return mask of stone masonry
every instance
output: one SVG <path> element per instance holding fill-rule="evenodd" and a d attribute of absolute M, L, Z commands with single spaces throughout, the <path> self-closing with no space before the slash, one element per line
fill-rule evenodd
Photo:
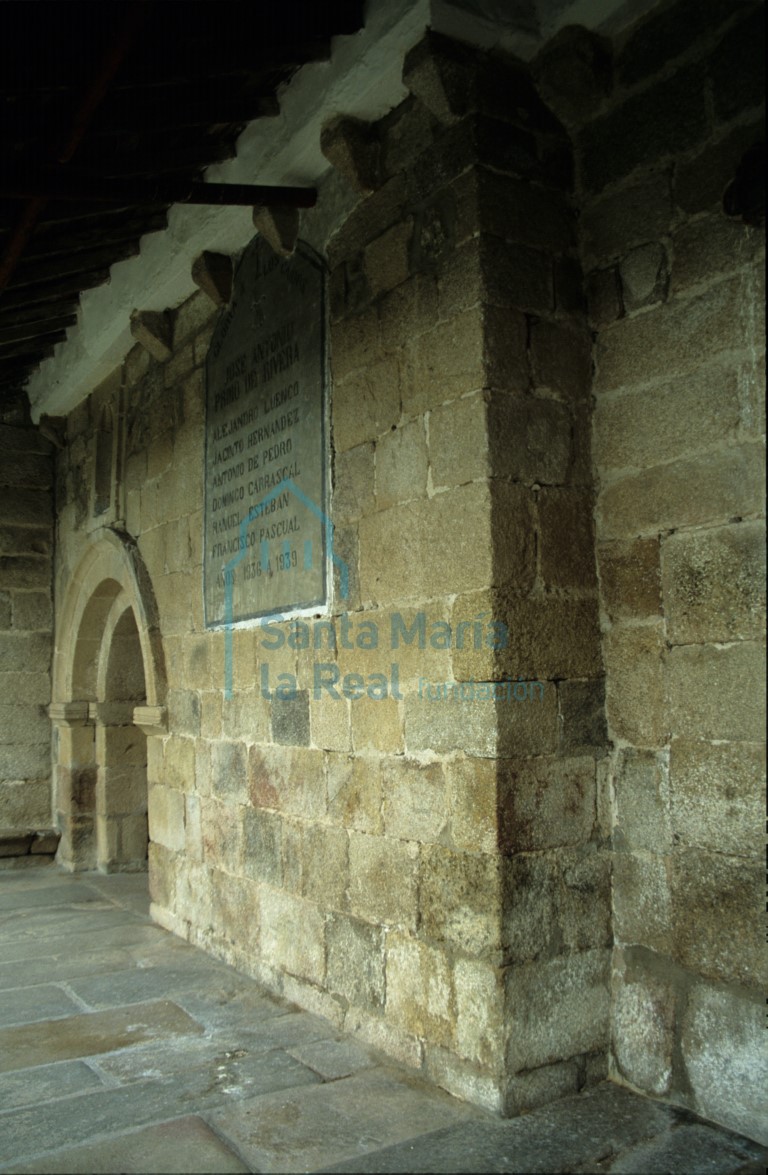
<path fill-rule="evenodd" d="M 0 424 L 0 829 L 25 834 L 51 828 L 50 726 L 46 712 L 51 695 L 50 673 L 52 624 L 53 478 L 52 445 L 34 428 L 21 422 Z"/>
<path fill-rule="evenodd" d="M 766 1072 L 761 1023 L 766 972 L 761 916 L 764 911 L 764 844 L 761 836 L 765 717 L 764 326 L 764 231 L 725 218 L 722 195 L 745 149 L 764 135 L 761 67 L 762 5 L 715 5 L 707 17 L 684 2 L 652 14 L 615 45 L 614 84 L 575 129 L 582 260 L 587 278 L 595 351 L 593 457 L 598 490 L 595 511 L 613 813 L 613 1072 L 637 1088 L 670 1098 L 737 1129 L 755 1129 Z"/>
<path fill-rule="evenodd" d="M 761 943 L 760 795 L 764 572 L 762 489 L 762 231 L 725 217 L 721 195 L 745 149 L 759 139 L 762 97 L 751 86 L 759 6 L 679 3 L 660 6 L 613 43 L 578 29 L 563 29 L 530 65 L 430 33 L 404 59 L 405 101 L 377 124 L 329 127 L 323 149 L 334 164 L 299 232 L 328 262 L 333 545 L 348 569 L 348 596 L 338 573 L 328 615 L 232 632 L 233 697 L 225 696 L 225 632 L 204 629 L 202 579 L 205 358 L 218 310 L 202 291 L 162 317 L 163 349 L 134 348 L 113 375 L 70 414 L 56 472 L 55 806 L 67 868 L 140 869 L 147 853 L 153 915 L 160 923 L 468 1100 L 511 1115 L 611 1077 L 758 1138 L 768 1135 L 758 1104 Z M 49 586 L 50 533 L 49 457 L 26 430 L 7 465 L 16 488 L 0 531 L 30 575 L 0 582 L 0 641 L 27 642 L 23 676 L 38 693 L 13 704 L 29 724 L 23 784 L 11 773 L 2 795 L 30 797 L 16 824 L 49 822 L 46 734 L 31 711 L 47 700 Z M 297 678 L 295 697 L 264 696 L 283 672 Z M 318 662 L 335 678 L 335 694 L 315 690 Z"/>

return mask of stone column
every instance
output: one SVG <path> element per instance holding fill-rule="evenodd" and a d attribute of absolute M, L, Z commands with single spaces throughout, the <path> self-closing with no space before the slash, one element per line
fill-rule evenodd
<path fill-rule="evenodd" d="M 61 829 L 61 839 L 57 856 L 58 863 L 70 871 L 96 868 L 95 804 L 96 790 L 96 776 L 95 727 L 90 715 L 89 702 L 51 703 L 47 711 L 53 726 L 54 788 L 54 811 L 56 824 Z"/>

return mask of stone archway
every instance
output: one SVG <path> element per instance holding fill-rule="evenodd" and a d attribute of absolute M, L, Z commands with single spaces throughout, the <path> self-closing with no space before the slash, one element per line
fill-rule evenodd
<path fill-rule="evenodd" d="M 97 869 L 106 872 L 147 868 L 147 739 L 165 730 L 165 676 L 154 592 L 135 543 L 127 536 L 108 529 L 98 532 L 70 579 L 57 618 L 53 674 L 53 698 L 50 713 L 54 726 L 54 808 L 62 836 L 57 860 L 67 869 Z"/>

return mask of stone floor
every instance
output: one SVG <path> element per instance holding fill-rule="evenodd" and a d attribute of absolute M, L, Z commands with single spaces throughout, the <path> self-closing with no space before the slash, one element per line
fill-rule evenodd
<path fill-rule="evenodd" d="M 646 1100 L 610 1083 L 511 1121 L 502 1121 L 454 1099 L 335 1030 L 327 1021 L 267 996 L 257 984 L 150 923 L 144 875 L 66 875 L 49 865 L 0 872 L 0 1172 L 320 1172 L 763 1172 L 768 1154 L 754 1143 L 663 1104 Z"/>

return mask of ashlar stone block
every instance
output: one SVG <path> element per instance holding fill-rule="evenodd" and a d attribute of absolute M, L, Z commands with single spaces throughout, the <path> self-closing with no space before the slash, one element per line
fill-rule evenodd
<path fill-rule="evenodd" d="M 387 936 L 386 953 L 386 1008 L 393 1021 L 414 1035 L 448 1046 L 454 1042 L 456 1017 L 453 978 L 448 960 L 443 951 L 400 933 L 392 933 Z"/>

